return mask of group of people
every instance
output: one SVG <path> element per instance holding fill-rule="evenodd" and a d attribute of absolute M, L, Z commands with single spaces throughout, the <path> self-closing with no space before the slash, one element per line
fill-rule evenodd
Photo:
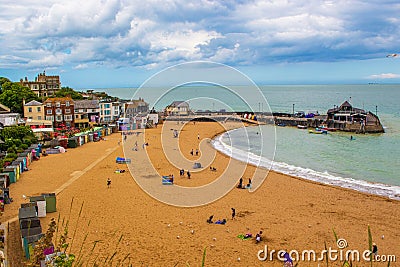
<path fill-rule="evenodd" d="M 214 222 L 213 220 L 214 216 L 215 215 L 211 215 L 207 220 L 206 222 L 210 224 L 220 224 L 225 225 L 227 221 L 226 219 L 218 220 Z M 255 238 L 255 242 L 258 243 L 262 241 L 262 235 L 263 233 L 260 229 L 259 233 L 256 234 Z M 234 220 L 235 220 L 236 214 L 236 209 L 232 207 L 231 210 L 231 219 Z M 245 239 L 251 238 L 254 236 L 250 233 L 246 233 L 248 234 L 243 235 L 244 240 Z"/>
<path fill-rule="evenodd" d="M 193 157 L 194 154 L 197 156 L 199 155 L 199 151 L 197 148 L 194 153 L 194 150 L 195 149 L 191 149 L 190 153 Z"/>
<path fill-rule="evenodd" d="M 240 177 L 239 182 L 237 186 L 238 189 L 250 189 L 252 185 L 252 182 L 250 178 L 249 177 L 248 184 L 246 185 L 243 184 L 243 178 L 241 178 Z"/>
<path fill-rule="evenodd" d="M 180 171 L 180 176 L 183 177 L 185 175 L 185 171 L 186 170 L 182 169 Z M 189 170 L 188 169 L 186 173 L 188 178 L 189 180 L 191 178 L 191 174 Z"/>

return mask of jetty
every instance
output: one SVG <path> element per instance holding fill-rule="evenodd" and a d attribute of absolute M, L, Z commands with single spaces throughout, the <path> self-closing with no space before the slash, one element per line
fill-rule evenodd
<path fill-rule="evenodd" d="M 279 113 L 263 112 L 255 112 L 243 111 L 239 112 L 217 111 L 203 111 L 193 112 L 185 116 L 170 116 L 164 117 L 164 120 L 173 121 L 215 121 L 219 122 L 234 121 L 240 121 L 256 125 L 271 124 L 284 127 L 285 126 L 297 127 L 302 129 L 323 127 L 332 131 L 339 131 L 359 133 L 383 133 L 384 129 L 377 115 L 369 111 L 353 107 L 347 100 L 340 105 L 328 110 L 326 114 L 322 115 L 318 114 Z"/>

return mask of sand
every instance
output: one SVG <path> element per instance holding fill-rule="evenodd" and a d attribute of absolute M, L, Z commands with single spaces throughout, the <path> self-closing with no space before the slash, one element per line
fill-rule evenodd
<path fill-rule="evenodd" d="M 21 197 L 51 192 L 57 192 L 57 212 L 48 214 L 41 221 L 45 229 L 51 218 L 69 221 L 70 250 L 77 256 L 82 255 L 83 261 L 92 267 L 95 261 L 101 266 L 178 266 L 200 266 L 204 248 L 207 247 L 206 266 L 282 266 L 281 261 L 260 261 L 256 254 L 267 245 L 269 250 L 314 250 L 318 253 L 324 249 L 324 245 L 337 249 L 333 230 L 348 242 L 348 249 L 363 251 L 368 248 L 368 225 L 372 232 L 373 240 L 378 246 L 380 255 L 395 255 L 400 258 L 400 222 L 400 203 L 386 198 L 365 194 L 350 190 L 323 185 L 269 171 L 267 180 L 254 192 L 234 188 L 220 199 L 210 204 L 198 207 L 177 207 L 163 203 L 146 194 L 132 177 L 126 164 L 115 164 L 115 157 L 131 154 L 135 139 L 141 141 L 143 137 L 149 144 L 144 151 L 140 141 L 134 162 L 148 154 L 159 175 L 174 174 L 176 186 L 193 187 L 204 186 L 218 178 L 226 166 L 238 166 L 237 177 L 232 177 L 236 182 L 242 176 L 241 171 L 243 164 L 217 152 L 212 164 L 218 171 L 213 172 L 207 168 L 200 172 L 193 172 L 191 179 L 179 176 L 179 169 L 170 164 L 163 154 L 160 131 L 164 128 L 160 124 L 158 128 L 146 130 L 144 134 L 130 136 L 124 145 L 119 134 L 107 135 L 107 140 L 68 150 L 66 154 L 50 155 L 32 163 L 28 172 L 24 173 L 18 182 L 10 186 L 10 193 L 15 202 L 7 206 L 1 221 L 12 221 L 17 217 L 19 204 L 27 201 Z M 228 128 L 240 126 L 229 123 L 222 125 L 210 122 L 187 123 L 179 133 L 179 148 L 188 161 L 197 161 L 203 154 L 190 156 L 190 149 L 196 149 L 202 140 L 204 146 L 211 146 L 207 140 Z M 254 236 L 259 230 L 263 230 L 263 241 L 257 245 L 254 240 L 240 240 L 237 235 L 251 232 Z M 9 266 L 19 266 L 16 241 L 7 249 L 13 260 Z M 213 214 L 215 219 L 227 218 L 227 225 L 206 224 L 206 219 Z M 248 166 L 243 176 L 245 183 L 254 171 L 254 166 Z M 10 240 L 17 240 L 18 232 L 11 222 Z M 300 266 L 318 266 L 318 262 L 300 262 Z M 170 131 L 171 138 L 163 140 L 163 147 L 175 141 Z M 236 218 L 231 221 L 231 207 L 236 208 Z M 107 177 L 112 179 L 111 189 L 106 187 Z M 329 266 L 342 266 L 341 261 L 331 262 Z M 125 173 L 114 173 L 118 169 L 125 169 Z M 362 260 L 356 266 L 368 266 Z M 387 266 L 387 264 L 374 264 L 374 266 Z M 141 173 L 142 178 L 146 178 L 147 173 Z M 137 166 L 139 172 L 143 166 Z M 82 206 L 82 214 L 78 215 Z"/>

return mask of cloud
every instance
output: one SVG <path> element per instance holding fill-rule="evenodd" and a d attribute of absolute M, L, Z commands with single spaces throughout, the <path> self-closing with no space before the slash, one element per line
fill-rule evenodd
<path fill-rule="evenodd" d="M 191 60 L 211 60 L 232 65 L 241 65 L 264 64 L 271 62 L 323 62 L 370 59 L 383 56 L 398 49 L 400 26 L 398 15 L 400 11 L 400 5 L 390 0 L 374 1 L 321 1 L 317 0 L 301 1 L 264 1 L 260 0 L 246 1 L 235 0 L 221 1 L 202 0 L 196 1 L 176 0 L 172 1 L 152 0 L 148 1 L 108 0 L 67 1 L 55 0 L 46 1 L 46 5 L 38 5 L 37 1 L 29 0 L 12 1 L 4 0 L 0 12 L 0 60 L 0 67 L 34 68 L 42 64 L 42 67 L 54 67 L 68 64 L 72 66 L 103 65 L 114 67 L 141 66 L 147 68 L 155 68 Z"/>
<path fill-rule="evenodd" d="M 384 73 L 380 74 L 374 74 L 367 77 L 369 79 L 393 79 L 400 78 L 400 74 L 388 73 Z"/>

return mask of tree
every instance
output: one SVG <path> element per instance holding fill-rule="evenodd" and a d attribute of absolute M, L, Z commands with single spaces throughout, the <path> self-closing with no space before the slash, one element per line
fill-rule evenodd
<path fill-rule="evenodd" d="M 10 80 L 9 79 L 4 77 L 0 77 L 0 94 L 2 91 L 2 85 L 6 82 L 10 82 Z"/>
<path fill-rule="evenodd" d="M 39 100 L 36 94 L 31 90 L 27 87 L 23 86 L 19 83 L 7 81 L 2 84 L 2 91 L 0 95 L 0 103 L 10 108 L 11 112 L 14 112 L 22 114 L 23 112 L 23 98 L 27 102 L 34 100 Z"/>
<path fill-rule="evenodd" d="M 55 96 L 58 97 L 64 97 L 69 96 L 74 100 L 79 100 L 83 99 L 83 98 L 82 94 L 69 87 L 63 87 L 57 92 L 56 92 Z"/>

